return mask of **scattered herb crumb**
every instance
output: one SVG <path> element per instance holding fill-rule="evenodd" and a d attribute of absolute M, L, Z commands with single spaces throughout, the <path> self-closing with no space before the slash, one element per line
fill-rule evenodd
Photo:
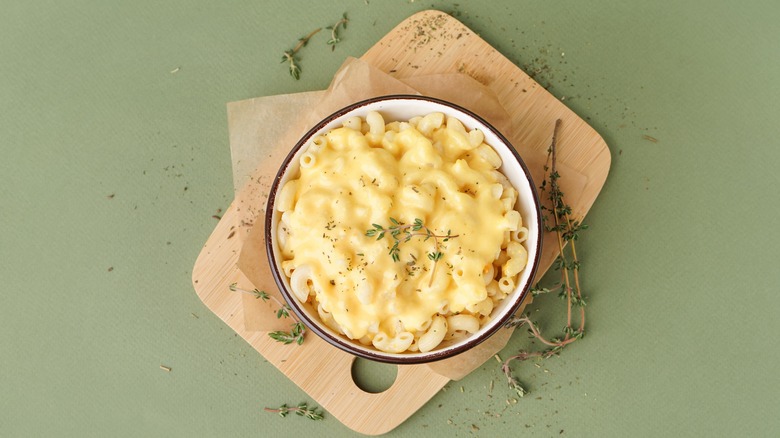
<path fill-rule="evenodd" d="M 112 272 L 114 269 L 114 267 L 112 266 L 107 269 L 108 272 Z"/>
<path fill-rule="evenodd" d="M 653 143 L 658 143 L 659 141 L 659 140 L 651 136 L 647 135 L 643 135 L 642 138 Z"/>
<path fill-rule="evenodd" d="M 172 370 L 172 368 L 164 365 L 160 365 L 160 369 L 161 369 L 167 372 L 171 372 Z"/>

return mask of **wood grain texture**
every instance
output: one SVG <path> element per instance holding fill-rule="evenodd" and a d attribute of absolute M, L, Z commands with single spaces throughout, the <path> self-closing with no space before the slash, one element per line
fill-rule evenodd
<path fill-rule="evenodd" d="M 387 391 L 377 394 L 366 393 L 356 386 L 351 376 L 353 357 L 310 335 L 302 346 L 285 346 L 270 339 L 265 331 L 258 331 L 256 322 L 245 320 L 244 307 L 263 305 L 245 295 L 230 292 L 228 286 L 234 283 L 276 291 L 272 278 L 261 272 L 253 272 L 251 283 L 236 266 L 244 241 L 260 244 L 261 237 L 249 235 L 250 226 L 262 212 L 268 187 L 276 171 L 276 165 L 293 145 L 283 145 L 274 148 L 233 202 L 206 243 L 193 268 L 193 282 L 195 290 L 206 306 L 222 319 L 270 362 L 305 391 L 334 417 L 355 431 L 371 435 L 388 432 L 404 421 L 432 397 L 452 378 L 461 378 L 476 368 L 506 344 L 511 332 L 507 330 L 494 336 L 472 352 L 430 365 L 400 366 L 396 380 Z M 368 51 L 361 59 L 389 74 L 402 79 L 424 74 L 449 73 L 466 73 L 494 91 L 513 120 L 512 131 L 505 133 L 529 166 L 536 181 L 542 181 L 544 160 L 556 118 L 563 120 L 559 145 L 559 166 L 564 177 L 560 181 L 576 216 L 581 217 L 589 210 L 605 181 L 610 163 L 609 150 L 601 137 L 580 118 L 474 33 L 452 17 L 437 11 L 425 11 L 414 15 L 400 24 Z M 549 245 L 551 234 L 546 234 L 539 275 L 548 269 L 558 253 L 555 245 Z M 229 124 L 241 123 L 229 115 Z"/>

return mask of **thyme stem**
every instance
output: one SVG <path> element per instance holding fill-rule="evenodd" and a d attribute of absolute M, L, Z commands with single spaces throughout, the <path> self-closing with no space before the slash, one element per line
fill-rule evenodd
<path fill-rule="evenodd" d="M 340 26 L 345 30 L 349 21 L 345 12 L 341 19 L 333 25 L 326 28 L 331 30 L 331 39 L 327 41 L 327 44 L 331 46 L 332 51 L 334 51 L 336 45 L 341 41 L 338 34 L 338 30 Z"/>
<path fill-rule="evenodd" d="M 527 325 L 530 334 L 548 348 L 542 351 L 527 352 L 523 351 L 506 359 L 501 368 L 507 379 L 508 385 L 522 397 L 527 392 L 513 375 L 510 365 L 512 361 L 523 361 L 533 358 L 547 358 L 559 353 L 563 348 L 584 336 L 585 324 L 584 300 L 579 275 L 580 262 L 577 255 L 575 242 L 579 231 L 588 228 L 572 218 L 571 208 L 564 201 L 564 195 L 560 188 L 558 181 L 560 177 L 557 170 L 557 151 L 558 133 L 561 123 L 560 119 L 555 122 L 553 134 L 548 152 L 548 161 L 545 167 L 546 176 L 540 187 L 541 192 L 546 191 L 549 183 L 549 195 L 550 207 L 542 206 L 542 210 L 552 213 L 553 226 L 544 225 L 548 231 L 555 231 L 560 254 L 556 261 L 561 274 L 561 280 L 557 287 L 550 289 L 540 287 L 538 284 L 531 289 L 534 295 L 560 290 L 559 296 L 566 299 L 567 319 L 563 337 L 550 339 L 544 337 L 536 324 L 526 315 L 515 317 L 507 322 L 507 327 L 519 327 Z M 572 308 L 575 304 L 580 306 L 579 316 L 581 321 L 576 331 L 572 326 Z M 570 258 L 565 251 L 567 244 L 570 251 Z"/>
<path fill-rule="evenodd" d="M 431 274 L 429 279 L 428 286 L 429 288 L 432 287 L 432 283 L 434 278 L 435 278 L 435 273 L 437 265 L 438 258 L 434 258 L 433 266 L 431 270 Z M 438 237 L 434 236 L 434 254 L 440 254 L 438 247 Z M 427 231 L 427 226 L 426 229 Z"/>
<path fill-rule="evenodd" d="M 294 54 L 298 52 L 301 48 L 305 46 L 312 37 L 316 34 L 321 31 L 322 28 L 317 28 L 304 37 L 300 39 L 299 40 L 299 41 L 293 49 L 292 52 Z"/>
<path fill-rule="evenodd" d="M 253 296 L 257 299 L 261 299 L 263 301 L 267 301 L 270 299 L 272 300 L 282 308 L 286 308 L 288 307 L 286 303 L 283 303 L 273 295 L 269 295 L 267 292 L 258 290 L 256 288 L 251 291 L 241 288 L 237 287 L 237 283 L 232 283 L 229 287 L 231 291 L 243 293 L 248 294 Z"/>
<path fill-rule="evenodd" d="M 555 123 L 553 134 L 550 147 L 551 163 L 550 171 L 555 177 L 551 177 L 551 191 L 553 199 L 553 207 L 554 211 L 553 218 L 556 230 L 560 227 L 559 216 L 557 213 L 558 205 L 557 199 L 560 199 L 560 191 L 558 185 L 558 176 L 556 167 L 557 157 L 556 151 L 558 130 L 561 124 L 561 119 L 557 119 Z M 561 269 L 562 280 L 565 286 L 567 301 L 567 327 L 571 328 L 571 290 L 568 273 L 565 269 Z M 556 232 L 556 235 L 559 248 L 561 261 L 565 266 L 566 260 L 564 249 L 563 238 L 560 232 Z M 565 335 L 565 339 L 568 340 L 570 336 L 568 332 Z"/>
<path fill-rule="evenodd" d="M 291 407 L 284 404 L 277 408 L 271 408 L 265 407 L 263 411 L 275 413 L 282 417 L 286 417 L 290 413 L 295 413 L 296 415 L 303 416 L 312 420 L 322 420 L 324 417 L 322 410 L 316 407 L 309 408 L 306 402 L 303 402 L 294 407 Z"/>
<path fill-rule="evenodd" d="M 301 48 L 305 47 L 310 39 L 321 30 L 321 28 L 317 28 L 304 37 L 299 38 L 298 42 L 293 49 L 285 51 L 282 58 L 282 62 L 288 62 L 289 64 L 290 75 L 294 77 L 297 81 L 300 77 L 301 69 L 296 62 L 299 60 L 295 56 Z"/>
<path fill-rule="evenodd" d="M 292 329 L 288 332 L 282 331 L 274 331 L 267 334 L 276 341 L 286 344 L 296 343 L 300 345 L 304 342 L 304 338 L 306 330 L 306 326 L 293 315 L 292 316 L 295 321 L 292 325 Z M 291 317 L 290 308 L 286 303 L 280 302 L 277 298 L 264 291 L 256 289 L 250 291 L 238 287 L 237 283 L 233 283 L 228 287 L 231 291 L 249 294 L 264 301 L 271 299 L 280 306 L 276 313 L 277 319 Z"/>

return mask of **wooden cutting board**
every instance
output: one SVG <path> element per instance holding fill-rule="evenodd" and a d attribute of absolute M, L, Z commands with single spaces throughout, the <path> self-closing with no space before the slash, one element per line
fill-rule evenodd
<path fill-rule="evenodd" d="M 261 233 L 249 233 L 251 225 L 263 209 L 268 187 L 275 173 L 275 168 L 293 145 L 287 144 L 270 149 L 263 168 L 258 169 L 227 210 L 206 243 L 193 268 L 193 286 L 204 304 L 241 336 L 271 363 L 306 392 L 331 415 L 355 431 L 371 435 L 387 433 L 408 418 L 440 390 L 452 378 L 460 378 L 477 367 L 506 343 L 512 331 L 503 330 L 478 347 L 479 351 L 429 365 L 399 366 L 396 382 L 387 390 L 376 395 L 359 389 L 350 375 L 354 356 L 343 353 L 310 333 L 302 346 L 285 346 L 270 339 L 265 331 L 247 328 L 243 305 L 265 305 L 228 290 L 231 283 L 250 284 L 236 264 L 243 245 L 263 245 Z M 459 21 L 439 11 L 424 11 L 407 18 L 364 54 L 362 60 L 395 77 L 412 80 L 416 76 L 441 73 L 465 73 L 491 89 L 512 118 L 514 130 L 505 133 L 529 166 L 535 181 L 541 181 L 543 174 L 541 157 L 545 157 L 555 119 L 563 120 L 559 138 L 559 165 L 567 170 L 561 184 L 576 217 L 583 217 L 595 200 L 605 181 L 610 164 L 609 150 L 601 137 L 580 118 Z M 544 245 L 539 277 L 547 270 L 557 255 L 556 245 Z M 264 284 L 253 283 L 254 287 L 276 289 L 266 267 L 259 265 L 257 273 Z M 258 100 L 248 100 L 245 105 L 256 105 Z M 545 236 L 545 244 L 552 235 Z"/>

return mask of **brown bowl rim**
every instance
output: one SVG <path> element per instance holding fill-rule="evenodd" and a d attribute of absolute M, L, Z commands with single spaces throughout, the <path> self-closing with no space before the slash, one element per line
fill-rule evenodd
<path fill-rule="evenodd" d="M 499 131 L 484 119 L 470 110 L 441 99 L 418 95 L 395 94 L 375 97 L 363 100 L 341 108 L 323 119 L 301 137 L 283 161 L 271 185 L 265 211 L 265 245 L 270 267 L 274 280 L 288 305 L 299 319 L 312 331 L 331 345 L 341 350 L 362 358 L 385 363 L 409 365 L 433 362 L 454 356 L 471 349 L 482 343 L 502 328 L 510 317 L 515 314 L 527 297 L 538 269 L 541 256 L 542 236 L 542 225 L 540 203 L 535 183 L 525 163 L 509 140 Z M 540 231 L 536 246 L 536 254 L 530 267 L 531 271 L 529 280 L 510 309 L 498 324 L 489 330 L 469 337 L 467 341 L 458 347 L 441 350 L 435 350 L 428 354 L 408 357 L 398 354 L 366 351 L 356 348 L 352 341 L 335 336 L 320 328 L 320 322 L 314 321 L 299 306 L 298 302 L 286 288 L 277 265 L 273 249 L 272 230 L 273 206 L 281 179 L 290 165 L 294 156 L 309 140 L 317 132 L 335 119 L 358 108 L 378 102 L 403 99 L 410 100 L 420 100 L 440 104 L 464 113 L 473 118 L 489 129 L 506 145 L 515 159 L 520 165 L 530 185 L 536 212 L 537 229 Z"/>

